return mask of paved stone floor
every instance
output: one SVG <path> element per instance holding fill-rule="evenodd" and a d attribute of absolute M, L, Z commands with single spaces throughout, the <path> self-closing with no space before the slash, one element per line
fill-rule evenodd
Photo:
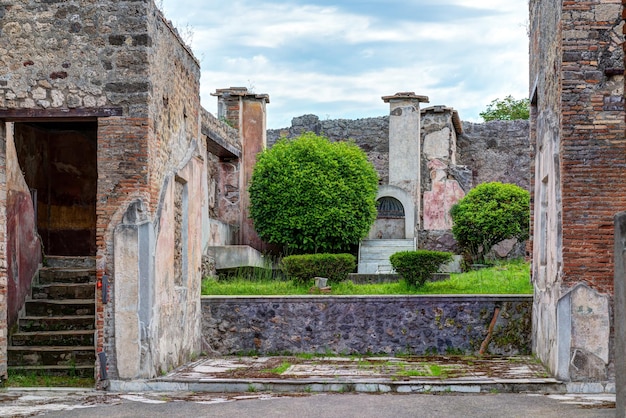
<path fill-rule="evenodd" d="M 534 405 L 532 396 L 546 404 L 549 417 L 550 403 L 573 412 L 578 416 L 603 416 L 615 409 L 615 393 L 567 393 L 568 386 L 549 376 L 543 366 L 532 357 L 475 357 L 453 356 L 409 357 L 315 357 L 280 356 L 276 357 L 237 357 L 203 358 L 156 379 L 129 381 L 111 381 L 107 391 L 56 388 L 30 389 L 12 388 L 0 390 L 0 416 L 23 417 L 45 414 L 56 416 L 90 416 L 89 411 L 107 416 L 108 406 L 115 406 L 110 412 L 131 408 L 128 416 L 133 416 L 133 405 L 170 404 L 174 402 L 208 405 L 228 402 L 291 399 L 312 397 L 324 394 L 342 396 L 362 394 L 365 400 L 370 399 L 367 393 L 386 393 L 390 396 L 405 396 L 409 393 L 489 397 L 490 402 L 501 402 L 492 397 L 498 395 L 505 403 L 517 399 L 525 405 Z M 430 403 L 433 398 L 415 397 L 415 401 Z M 584 386 L 584 388 L 606 388 L 606 386 Z M 506 396 L 523 396 L 507 400 Z M 447 396 L 450 401 L 461 399 Z"/>
<path fill-rule="evenodd" d="M 564 384 L 551 377 L 540 363 L 530 356 L 505 357 L 435 356 L 405 357 L 319 357 L 277 356 L 273 357 L 237 357 L 205 358 L 180 368 L 162 377 L 144 381 L 112 381 L 110 389 L 115 391 L 178 390 L 218 392 L 268 391 L 273 392 L 394 392 L 400 393 L 449 392 L 477 393 L 484 392 L 524 392 L 563 393 L 567 390 Z"/>
<path fill-rule="evenodd" d="M 223 416 L 227 417 L 242 416 L 274 417 L 293 416 L 294 410 L 299 410 L 298 416 L 305 417 L 419 417 L 444 416 L 468 418 L 473 417 L 551 417 L 556 416 L 579 417 L 612 417 L 615 413 L 615 396 L 608 394 L 585 395 L 581 394 L 548 395 L 538 394 L 467 394 L 415 395 L 313 394 L 308 393 L 294 394 L 249 393 L 230 394 L 218 393 L 172 392 L 117 393 L 75 389 L 21 390 L 0 390 L 0 416 L 18 418 L 36 416 L 91 418 L 104 417 L 152 417 Z M 225 404 L 240 403 L 245 403 L 238 407 L 221 408 Z M 278 414 L 281 404 L 284 411 Z"/>

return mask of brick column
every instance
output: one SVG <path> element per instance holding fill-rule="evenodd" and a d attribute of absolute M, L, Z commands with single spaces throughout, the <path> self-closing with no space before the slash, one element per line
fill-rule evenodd
<path fill-rule="evenodd" d="M 262 252 L 268 248 L 267 244 L 260 239 L 254 228 L 253 222 L 249 217 L 249 200 L 248 189 L 256 159 L 257 154 L 266 148 L 266 105 L 269 101 L 269 96 L 265 94 L 255 94 L 242 87 L 233 87 L 226 89 L 219 89 L 211 95 L 218 96 L 218 118 L 233 126 L 239 130 L 242 147 L 242 152 L 240 170 L 240 219 L 239 244 L 248 245 Z"/>

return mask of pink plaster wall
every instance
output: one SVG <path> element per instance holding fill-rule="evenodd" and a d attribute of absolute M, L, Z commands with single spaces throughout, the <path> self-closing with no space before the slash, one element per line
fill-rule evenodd
<path fill-rule="evenodd" d="M 423 228 L 426 230 L 450 230 L 452 227 L 452 220 L 449 212 L 453 205 L 457 203 L 465 194 L 456 180 L 448 179 L 446 171 L 447 165 L 439 160 L 435 159 L 428 162 L 432 184 L 432 190 L 424 192 L 423 199 Z"/>

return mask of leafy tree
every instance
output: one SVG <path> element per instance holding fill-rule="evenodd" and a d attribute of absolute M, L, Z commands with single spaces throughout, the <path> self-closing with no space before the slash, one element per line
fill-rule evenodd
<path fill-rule="evenodd" d="M 451 215 L 453 222 L 452 232 L 459 245 L 474 263 L 484 261 L 485 254 L 496 244 L 504 239 L 515 238 L 521 241 L 528 239 L 529 233 L 530 210 L 529 208 L 530 196 L 529 192 L 516 185 L 492 182 L 480 184 L 472 190 L 451 209 Z"/>
<path fill-rule="evenodd" d="M 286 246 L 290 252 L 338 252 L 345 251 L 365 237 L 376 217 L 375 201 L 378 184 L 378 174 L 362 150 L 352 142 L 331 142 L 326 138 L 309 132 L 293 139 L 282 138 L 271 148 L 260 153 L 253 171 L 250 188 L 250 215 L 261 238 L 270 243 Z"/>
<path fill-rule="evenodd" d="M 515 99 L 510 95 L 502 99 L 495 99 L 489 104 L 484 112 L 479 113 L 485 122 L 496 120 L 508 120 L 529 119 L 530 109 L 528 99 Z"/>

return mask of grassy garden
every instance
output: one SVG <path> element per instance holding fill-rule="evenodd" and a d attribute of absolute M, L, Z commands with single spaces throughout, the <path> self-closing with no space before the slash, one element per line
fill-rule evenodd
<path fill-rule="evenodd" d="M 330 295 L 398 295 L 471 294 L 533 294 L 533 288 L 530 280 L 529 263 L 519 260 L 496 263 L 491 267 L 465 273 L 452 274 L 449 280 L 433 282 L 427 282 L 420 287 L 410 286 L 403 280 L 393 283 L 367 284 L 355 284 L 350 281 L 344 281 L 332 285 Z M 313 283 L 300 283 L 294 280 L 282 280 L 275 278 L 270 274 L 260 274 L 245 277 L 241 275 L 225 279 L 205 278 L 202 283 L 202 295 L 239 295 L 256 296 L 279 295 L 308 295 Z"/>

